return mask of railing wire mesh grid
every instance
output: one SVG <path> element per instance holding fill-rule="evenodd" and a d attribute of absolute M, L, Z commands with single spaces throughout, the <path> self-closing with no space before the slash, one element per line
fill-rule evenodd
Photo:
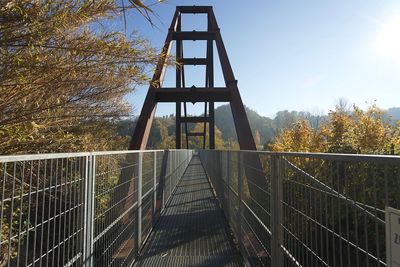
<path fill-rule="evenodd" d="M 386 266 L 385 219 L 385 207 L 389 206 L 400 209 L 400 158 L 396 156 L 382 156 L 294 153 L 200 150 L 201 160 L 218 196 L 244 256 L 251 265 L 262 266 Z"/>
<path fill-rule="evenodd" d="M 130 266 L 135 259 L 143 242 L 148 235 L 193 155 L 191 150 L 157 150 L 155 151 L 131 151 L 32 155 L 24 156 L 0 156 L 0 207 L 0 266 Z"/>
<path fill-rule="evenodd" d="M 385 207 L 400 208 L 400 158 L 393 156 L 375 156 L 229 151 L 200 150 L 199 154 L 206 171 L 219 198 L 242 253 L 250 264 L 257 266 L 386 266 L 385 221 Z M 158 150 L 141 152 L 108 152 L 11 156 L 0 157 L 0 235 L 0 264 L 6 266 L 79 266 L 83 265 L 124 266 L 131 264 L 171 195 L 186 167 L 193 152 L 189 150 Z"/>

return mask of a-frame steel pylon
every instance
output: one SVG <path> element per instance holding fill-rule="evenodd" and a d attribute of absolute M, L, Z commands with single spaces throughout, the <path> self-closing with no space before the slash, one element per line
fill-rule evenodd
<path fill-rule="evenodd" d="M 209 149 L 215 149 L 214 102 L 229 102 L 231 107 L 240 149 L 245 150 L 256 150 L 256 147 L 238 88 L 219 29 L 213 10 L 211 6 L 177 6 L 163 49 L 148 91 L 130 143 L 129 150 L 146 149 L 147 144 L 156 108 L 157 102 L 176 102 L 176 148 L 181 148 L 182 125 L 185 125 L 186 146 L 188 146 L 188 137 L 193 136 L 203 136 L 203 149 L 206 145 L 207 127 L 209 134 Z M 206 65 L 206 78 L 205 87 L 185 87 L 184 65 Z M 162 84 L 166 70 L 166 57 L 171 49 L 174 40 L 176 44 L 176 54 L 178 63 L 176 69 L 176 88 L 163 88 Z M 207 14 L 207 31 L 181 31 L 182 14 L 197 14 L 195 13 Z M 183 54 L 183 44 L 184 40 L 202 40 L 207 42 L 206 58 L 185 58 Z M 214 42 L 218 54 L 225 83 L 225 87 L 219 88 L 214 87 L 214 69 L 213 54 Z M 204 117 L 188 117 L 186 110 L 186 102 L 205 102 Z M 188 132 L 187 123 L 204 123 L 204 132 Z M 182 116 L 182 102 L 185 110 Z"/>

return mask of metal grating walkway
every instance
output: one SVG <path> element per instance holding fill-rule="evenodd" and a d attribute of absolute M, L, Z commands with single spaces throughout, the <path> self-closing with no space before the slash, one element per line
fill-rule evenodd
<path fill-rule="evenodd" d="M 232 240 L 226 220 L 217 202 L 200 161 L 198 157 L 194 156 L 176 190 L 153 232 L 149 238 L 135 266 L 231 266 L 243 266 L 242 258 Z"/>

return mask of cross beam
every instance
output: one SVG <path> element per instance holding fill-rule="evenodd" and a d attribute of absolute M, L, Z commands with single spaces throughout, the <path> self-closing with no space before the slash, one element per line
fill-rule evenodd
<path fill-rule="evenodd" d="M 218 89 L 208 88 L 206 89 L 195 90 L 179 89 L 168 89 L 170 90 L 160 89 L 156 90 L 156 102 L 190 102 L 194 103 L 199 102 L 207 102 L 211 101 L 216 102 L 229 102 L 231 98 L 231 92 L 225 89 Z"/>

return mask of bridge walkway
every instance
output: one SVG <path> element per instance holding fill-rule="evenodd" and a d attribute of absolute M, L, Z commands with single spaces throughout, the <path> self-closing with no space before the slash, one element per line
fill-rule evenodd
<path fill-rule="evenodd" d="M 147 241 L 135 265 L 136 267 L 149 266 L 243 266 L 242 258 L 234 242 L 222 210 L 219 206 L 198 156 L 194 156 L 184 174 L 159 221 Z"/>

